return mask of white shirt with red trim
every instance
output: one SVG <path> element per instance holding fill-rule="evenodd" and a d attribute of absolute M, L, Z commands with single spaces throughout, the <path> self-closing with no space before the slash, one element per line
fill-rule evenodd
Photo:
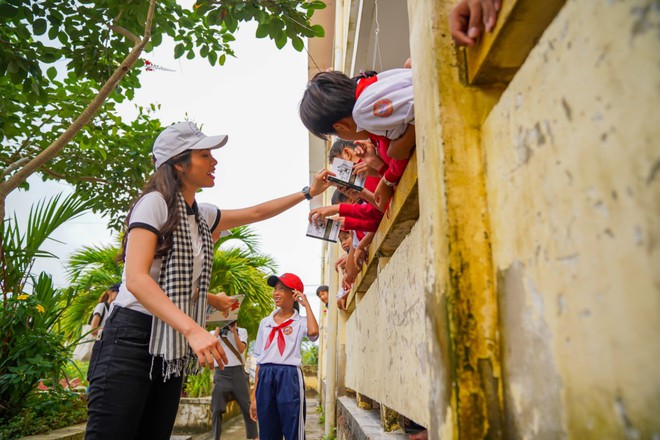
<path fill-rule="evenodd" d="M 412 78 L 412 70 L 404 68 L 388 70 L 378 74 L 375 82 L 367 86 L 359 96 L 353 109 L 352 115 L 357 125 L 357 131 L 365 130 L 372 134 L 386 137 L 393 140 L 401 137 L 409 124 L 414 125 L 414 104 Z"/>
<path fill-rule="evenodd" d="M 253 352 L 258 365 L 269 363 L 287 365 L 300 366 L 302 361 L 301 350 L 302 340 L 304 336 L 308 336 L 309 340 L 315 341 L 318 337 L 311 338 L 307 333 L 307 318 L 302 316 L 295 309 L 292 317 L 285 320 L 292 319 L 292 323 L 281 330 L 285 341 L 285 347 L 282 354 L 280 353 L 277 342 L 278 336 L 275 335 L 269 347 L 265 348 L 267 342 L 272 329 L 278 325 L 274 320 L 274 316 L 281 309 L 277 309 L 272 313 L 260 322 L 259 328 Z"/>
<path fill-rule="evenodd" d="M 129 220 L 128 231 L 128 240 L 131 240 L 130 231 L 135 228 L 147 229 L 157 235 L 167 219 L 168 211 L 167 204 L 161 193 L 154 191 L 145 195 L 135 204 Z M 193 244 L 193 291 L 195 291 L 201 274 L 203 262 L 202 246 L 194 213 L 190 211 L 187 219 L 190 227 L 191 237 Z M 126 281 L 126 271 L 124 267 L 121 285 L 117 297 L 111 306 L 118 306 L 152 315 L 127 288 Z M 209 204 L 197 204 L 197 208 L 211 230 L 217 226 L 221 215 L 220 211 L 216 206 Z M 162 263 L 162 258 L 154 258 L 149 272 L 151 277 L 158 283 Z"/>

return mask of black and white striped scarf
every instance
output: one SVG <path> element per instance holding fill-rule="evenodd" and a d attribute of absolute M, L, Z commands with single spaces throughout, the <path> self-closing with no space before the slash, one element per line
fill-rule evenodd
<path fill-rule="evenodd" d="M 197 322 L 204 329 L 206 322 L 207 292 L 209 288 L 213 257 L 213 245 L 211 233 L 207 224 L 197 210 L 193 210 L 199 230 L 199 236 L 202 241 L 202 251 L 205 257 L 199 281 L 198 295 L 193 295 L 192 289 L 193 283 L 192 277 L 193 271 L 193 246 L 189 222 L 187 216 L 186 204 L 183 197 L 179 192 L 178 196 L 179 224 L 174 231 L 172 245 L 162 262 L 158 283 L 161 288 L 177 307 Z M 158 356 L 163 357 L 163 377 L 165 382 L 172 374 L 179 376 L 184 373 L 189 374 L 195 374 L 198 369 L 197 358 L 184 336 L 169 325 L 153 315 L 149 352 L 153 357 Z"/>

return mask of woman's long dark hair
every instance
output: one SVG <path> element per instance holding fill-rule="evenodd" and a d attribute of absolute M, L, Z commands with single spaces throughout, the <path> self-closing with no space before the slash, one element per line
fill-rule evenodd
<path fill-rule="evenodd" d="M 180 174 L 175 168 L 176 165 L 181 165 L 186 169 L 190 166 L 191 158 L 191 149 L 186 151 L 166 161 L 151 177 L 144 186 L 141 193 L 133 202 L 126 218 L 126 231 L 128 231 L 129 220 L 136 203 L 147 194 L 156 191 L 160 192 L 164 198 L 166 202 L 168 210 L 168 216 L 160 231 L 155 256 L 155 258 L 161 258 L 166 255 L 172 245 L 172 241 L 173 233 L 180 221 L 179 216 L 179 211 L 177 206 L 178 200 L 178 195 L 183 185 Z M 122 252 L 120 256 L 120 261 L 125 261 L 128 233 L 125 233 L 122 240 Z"/>

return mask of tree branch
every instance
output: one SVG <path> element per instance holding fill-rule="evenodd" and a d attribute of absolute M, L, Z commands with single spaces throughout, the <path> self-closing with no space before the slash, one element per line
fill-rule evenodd
<path fill-rule="evenodd" d="M 140 43 L 135 46 L 117 69 L 101 88 L 97 94 L 87 107 L 65 132 L 61 135 L 45 149 L 6 181 L 0 184 L 0 219 L 4 217 L 6 196 L 24 182 L 28 177 L 58 154 L 67 144 L 85 125 L 89 123 L 98 110 L 123 77 L 128 73 L 139 57 L 150 38 L 156 0 L 150 0 L 148 13 L 146 18 L 144 35 Z"/>
<path fill-rule="evenodd" d="M 6 168 L 5 168 L 0 176 L 0 178 L 3 178 L 14 170 L 18 168 L 30 160 L 28 157 L 24 157 L 11 164 Z"/>
<path fill-rule="evenodd" d="M 109 26 L 111 30 L 125 37 L 136 45 L 140 44 L 140 39 L 134 34 L 121 26 L 114 24 Z"/>
<path fill-rule="evenodd" d="M 66 176 L 51 169 L 42 166 L 40 171 L 47 175 L 48 175 L 57 179 L 66 180 Z M 84 177 L 78 177 L 75 179 L 88 182 L 108 184 L 107 180 L 99 178 L 82 176 Z"/>

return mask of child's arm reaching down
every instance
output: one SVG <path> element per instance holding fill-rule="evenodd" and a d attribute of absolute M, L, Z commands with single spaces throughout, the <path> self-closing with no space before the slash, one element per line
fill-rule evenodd
<path fill-rule="evenodd" d="M 413 124 L 408 124 L 407 128 L 399 138 L 391 140 L 387 152 L 388 157 L 392 159 L 399 160 L 408 159 L 412 153 L 412 149 L 416 146 L 415 127 Z"/>

